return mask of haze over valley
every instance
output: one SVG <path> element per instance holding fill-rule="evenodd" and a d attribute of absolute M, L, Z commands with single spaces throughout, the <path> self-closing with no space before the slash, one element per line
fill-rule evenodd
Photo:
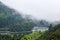
<path fill-rule="evenodd" d="M 21 0 L 23 1 L 19 0 L 0 0 L 0 40 L 60 40 L 60 17 L 59 19 L 60 15 L 59 15 L 60 13 L 59 8 L 60 10 L 59 2 L 60 4 L 59 0 L 58 1 L 56 0 L 50 0 L 52 1 L 46 0 Z"/>

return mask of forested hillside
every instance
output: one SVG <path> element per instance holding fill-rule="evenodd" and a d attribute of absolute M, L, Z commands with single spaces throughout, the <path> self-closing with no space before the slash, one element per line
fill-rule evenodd
<path fill-rule="evenodd" d="M 23 15 L 14 9 L 10 8 L 1 2 L 0 3 L 0 34 L 2 32 L 3 33 L 7 31 L 9 32 L 9 35 L 0 35 L 0 40 L 60 40 L 60 24 L 56 25 L 50 24 L 48 21 L 44 20 L 38 20 L 25 15 L 25 17 L 23 17 Z M 32 29 L 35 27 L 35 28 L 43 27 L 47 27 L 48 29 L 48 30 L 41 32 L 40 30 L 38 31 L 33 31 L 32 33 Z M 19 32 L 20 33 L 21 31 L 21 34 L 15 34 L 13 33 L 18 33 Z M 13 35 L 11 34 L 10 33 L 10 32 L 14 34 Z M 55 24 L 55 23 L 54 22 L 54 24 Z M 36 29 L 36 30 L 37 30 L 38 29 Z M 27 34 L 27 32 L 28 32 L 28 33 Z M 26 34 L 23 34 L 24 33 Z"/>
<path fill-rule="evenodd" d="M 38 38 L 38 40 L 60 40 L 60 24 L 59 24 L 55 26 L 54 27 L 50 26 L 52 28 L 48 28 L 50 29 L 43 34 L 43 35 Z"/>
<path fill-rule="evenodd" d="M 17 31 L 15 32 L 26 31 L 30 31 L 35 25 L 35 23 L 31 20 L 33 19 L 23 18 L 21 14 L 13 9 L 10 8 L 6 6 L 2 3 L 0 1 L 0 28 L 7 28 L 9 32 L 10 31 L 14 32 Z M 29 28 L 28 29 L 28 27 L 29 27 Z M 3 30 L 2 29 L 2 31 L 3 31 Z"/>
<path fill-rule="evenodd" d="M 36 40 L 44 33 L 42 32 L 34 32 L 23 36 L 21 39 L 22 40 Z"/>
<path fill-rule="evenodd" d="M 10 8 L 2 3 L 1 1 L 0 4 L 0 27 L 2 30 L 0 31 L 6 30 L 10 31 L 15 32 L 27 31 L 31 31 L 34 26 L 44 27 L 48 27 L 49 25 L 49 23 L 47 21 L 43 20 L 38 21 L 30 18 L 29 16 L 26 16 L 23 18 L 22 14 L 15 10 L 11 8 Z M 48 24 L 48 25 L 47 26 L 47 24 Z"/>

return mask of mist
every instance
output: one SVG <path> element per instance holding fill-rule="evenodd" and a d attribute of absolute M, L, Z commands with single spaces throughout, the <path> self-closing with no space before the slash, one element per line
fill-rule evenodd
<path fill-rule="evenodd" d="M 37 19 L 39 20 L 44 19 L 42 20 L 53 21 L 60 21 L 60 10 L 59 12 L 60 8 L 60 0 L 0 0 L 1 1 L 8 6 L 15 9 L 21 13 L 22 14 L 27 15 L 31 15 Z"/>

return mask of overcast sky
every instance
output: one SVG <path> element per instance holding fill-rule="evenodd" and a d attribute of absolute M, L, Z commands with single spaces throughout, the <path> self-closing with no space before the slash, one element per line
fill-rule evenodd
<path fill-rule="evenodd" d="M 36 18 L 39 19 L 43 19 L 51 21 L 60 21 L 60 0 L 0 0 L 1 1 L 7 5 L 8 6 L 15 9 L 21 13 L 26 14 L 32 15 Z"/>

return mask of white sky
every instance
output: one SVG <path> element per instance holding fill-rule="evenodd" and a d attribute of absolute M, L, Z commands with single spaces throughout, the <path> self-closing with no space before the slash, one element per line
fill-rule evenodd
<path fill-rule="evenodd" d="M 60 0 L 0 0 L 1 1 L 8 6 L 17 10 L 21 13 L 26 14 L 32 15 L 38 19 L 43 19 L 51 21 L 60 21 Z"/>

